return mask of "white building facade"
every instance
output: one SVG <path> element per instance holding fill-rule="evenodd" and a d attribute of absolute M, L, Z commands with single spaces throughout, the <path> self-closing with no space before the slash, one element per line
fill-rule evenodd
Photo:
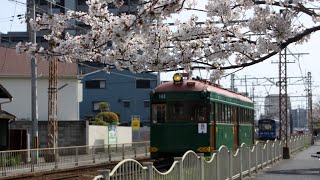
<path fill-rule="evenodd" d="M 25 55 L 17 55 L 14 49 L 8 49 L 0 47 L 0 62 L 3 66 L 2 70 L 0 73 L 0 83 L 10 92 L 13 97 L 13 101 L 10 103 L 2 105 L 2 109 L 16 115 L 17 120 L 32 120 L 31 99 L 31 75 L 30 71 L 31 67 L 29 58 Z M 75 121 L 79 120 L 79 102 L 82 101 L 82 85 L 78 79 L 77 74 L 77 64 L 69 64 L 58 62 L 58 106 L 57 111 L 58 117 L 58 121 Z M 37 86 L 38 114 L 38 121 L 48 121 L 48 70 L 49 62 L 40 60 L 38 63 L 38 81 Z"/>

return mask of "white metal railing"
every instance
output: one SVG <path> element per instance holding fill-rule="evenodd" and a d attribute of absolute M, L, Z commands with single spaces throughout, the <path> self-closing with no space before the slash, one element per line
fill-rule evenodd
<path fill-rule="evenodd" d="M 154 167 L 152 162 L 147 162 L 141 165 L 140 163 L 134 160 L 128 159 L 118 163 L 118 164 L 112 171 L 108 170 L 104 171 L 101 175 L 94 177 L 95 180 L 111 180 L 115 179 L 120 180 L 138 179 L 147 180 L 207 180 L 223 180 L 228 179 L 230 180 L 244 177 L 245 176 L 251 176 L 252 171 L 258 173 L 258 170 L 262 169 L 266 166 L 271 165 L 282 158 L 282 152 L 283 142 L 275 140 L 274 142 L 270 141 L 266 141 L 265 143 L 257 142 L 254 146 L 250 147 L 245 144 L 243 144 L 234 152 L 228 150 L 226 146 L 222 146 L 210 157 L 204 157 L 203 154 L 197 154 L 192 151 L 188 151 L 181 157 L 177 157 L 171 167 L 167 172 L 160 172 Z M 289 140 L 288 145 L 290 149 L 290 153 L 293 153 L 310 145 L 312 136 L 310 135 L 294 136 Z"/>
<path fill-rule="evenodd" d="M 2 176 L 15 175 L 28 172 L 40 171 L 47 170 L 51 170 L 59 168 L 63 168 L 72 167 L 102 162 L 115 161 L 120 161 L 127 158 L 133 158 L 145 156 L 149 156 L 148 149 L 151 144 L 147 141 L 145 142 L 119 144 L 100 145 L 94 146 L 76 146 L 70 147 L 48 148 L 21 150 L 0 151 L 0 177 Z"/>

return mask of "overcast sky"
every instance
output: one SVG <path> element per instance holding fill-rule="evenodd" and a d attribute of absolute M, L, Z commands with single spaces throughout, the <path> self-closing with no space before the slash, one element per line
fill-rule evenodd
<path fill-rule="evenodd" d="M 288 61 L 294 61 L 295 63 L 288 64 L 288 77 L 306 76 L 308 71 L 312 73 L 313 86 L 313 93 L 314 95 L 313 102 L 320 98 L 320 49 L 320 33 L 316 33 L 311 36 L 311 40 L 307 43 L 303 45 L 291 45 L 288 50 L 294 53 L 309 53 L 309 55 L 299 56 L 288 56 Z M 0 32 L 5 33 L 9 31 L 26 31 L 26 25 L 21 23 L 17 16 L 19 14 L 23 15 L 26 11 L 25 5 L 22 4 L 26 2 L 26 0 L 17 0 L 22 3 L 17 3 L 13 1 L 5 0 L 1 0 L 0 13 Z M 245 76 L 250 77 L 278 77 L 279 71 L 278 69 L 279 65 L 271 62 L 278 61 L 278 55 L 277 55 L 263 62 L 247 68 L 235 73 L 236 77 L 236 84 L 240 83 L 237 79 L 244 78 Z M 255 87 L 254 94 L 260 96 L 266 96 L 268 93 L 273 94 L 277 94 L 280 90 L 275 86 L 269 87 Z M 288 94 L 297 96 L 307 94 L 304 90 L 305 86 L 297 85 L 288 87 Z M 302 98 L 296 99 L 292 103 L 294 107 L 305 107 L 306 103 L 305 99 Z M 230 86 L 230 76 L 225 77 L 220 82 L 224 87 L 229 88 Z M 173 73 L 161 73 L 161 80 L 171 80 Z M 202 78 L 208 77 L 208 73 L 204 71 L 200 72 L 195 70 L 194 74 L 199 75 L 201 74 Z M 185 14 L 173 16 L 175 18 L 188 17 Z M 246 87 L 242 86 L 237 88 L 244 93 Z M 247 91 L 252 94 L 252 86 L 247 86 Z M 226 74 L 235 71 L 229 70 Z M 263 104 L 263 99 L 255 99 L 261 101 Z M 298 100 L 304 100 L 302 101 L 296 101 Z"/>

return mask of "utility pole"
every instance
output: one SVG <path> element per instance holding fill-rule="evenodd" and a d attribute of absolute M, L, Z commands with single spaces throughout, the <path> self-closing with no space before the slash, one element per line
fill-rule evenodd
<path fill-rule="evenodd" d="M 247 97 L 248 95 L 247 86 L 247 82 L 246 75 L 244 79 L 245 79 L 245 91 Z"/>
<path fill-rule="evenodd" d="M 58 70 L 58 63 L 57 59 L 54 57 L 49 59 L 49 77 L 48 98 L 48 148 L 54 148 L 50 151 L 52 156 L 54 155 L 55 160 L 59 159 L 58 158 L 58 152 L 55 148 L 59 147 L 58 146 L 58 131 L 57 110 L 57 93 L 58 89 L 57 86 L 57 82 L 58 76 L 57 78 Z M 55 42 L 51 39 L 49 42 L 49 47 L 52 51 L 55 45 Z M 49 7 L 50 15 L 52 15 L 52 6 L 53 2 L 51 0 L 49 4 Z"/>
<path fill-rule="evenodd" d="M 307 82 L 307 88 L 308 86 L 307 93 L 307 98 L 308 104 L 307 102 L 308 118 L 308 125 L 310 133 L 313 135 L 313 125 L 312 108 L 312 91 L 311 86 L 312 88 L 311 76 L 311 72 L 308 72 L 307 75 L 308 75 Z M 314 139 L 312 136 L 311 141 L 311 145 L 315 144 L 314 143 Z"/>
<path fill-rule="evenodd" d="M 37 60 L 34 55 L 32 55 L 31 60 L 31 109 L 32 113 L 33 129 L 33 147 L 34 149 L 38 149 L 39 148 L 38 131 L 38 108 L 37 89 Z M 36 31 L 30 29 L 30 41 L 35 44 L 36 42 Z M 32 4 L 31 5 L 32 9 L 30 13 L 32 19 L 35 19 L 35 0 L 32 0 Z M 37 158 L 39 156 L 36 156 L 36 160 Z"/>
<path fill-rule="evenodd" d="M 284 54 L 279 53 L 279 84 L 278 82 L 279 88 L 279 127 L 280 125 L 279 132 L 279 136 L 281 140 L 285 142 L 285 147 L 283 147 L 283 158 L 285 159 L 289 159 L 290 157 L 290 150 L 288 146 L 288 141 L 290 137 L 290 131 L 291 133 L 290 126 L 291 128 L 290 123 L 288 119 L 288 104 L 287 85 L 288 87 L 287 79 L 288 81 L 287 74 L 287 63 L 293 63 L 287 61 L 287 48 L 284 49 Z M 292 53 L 290 55 L 306 55 L 309 53 Z M 282 55 L 284 55 L 284 58 L 282 58 Z"/>
<path fill-rule="evenodd" d="M 235 81 L 235 74 L 231 74 L 231 86 L 230 87 L 233 92 L 235 89 L 234 83 Z"/>
<path fill-rule="evenodd" d="M 279 138 L 283 141 L 285 142 L 285 146 L 283 148 L 283 159 L 288 159 L 290 158 L 290 154 L 288 144 L 288 117 L 288 111 L 287 106 L 288 108 L 288 101 L 287 103 L 288 98 L 287 93 L 287 55 L 286 57 L 287 50 L 285 47 L 284 54 L 284 58 L 282 58 L 282 55 L 280 50 L 279 57 L 279 124 L 280 128 L 279 133 Z"/>

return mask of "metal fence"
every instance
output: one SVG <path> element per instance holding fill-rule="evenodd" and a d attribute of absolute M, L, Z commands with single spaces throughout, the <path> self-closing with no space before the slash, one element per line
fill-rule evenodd
<path fill-rule="evenodd" d="M 132 143 L 120 144 L 116 144 L 93 146 L 75 146 L 71 147 L 51 148 L 47 148 L 24 150 L 4 151 L 0 151 L 0 176 L 14 175 L 29 172 L 49 170 L 72 167 L 91 164 L 103 162 L 114 161 L 120 161 L 124 159 L 140 157 L 149 155 L 148 149 L 150 144 L 147 140 L 146 142 Z"/>
<path fill-rule="evenodd" d="M 211 157 L 204 157 L 203 154 L 197 154 L 192 151 L 188 151 L 181 157 L 177 157 L 169 170 L 164 173 L 160 172 L 154 167 L 152 162 L 148 162 L 143 164 L 131 159 L 127 159 L 118 163 L 118 164 L 112 171 L 106 170 L 100 175 L 95 177 L 94 180 L 98 180 L 102 179 L 109 180 L 134 180 L 138 179 L 145 180 L 214 180 L 237 179 L 246 176 L 251 176 L 251 172 L 256 172 L 261 169 L 278 161 L 282 158 L 282 154 L 283 142 L 275 140 L 277 141 L 266 141 L 265 143 L 257 142 L 254 146 L 250 147 L 243 143 L 240 148 L 233 152 L 229 150 L 225 146 L 221 146 Z M 303 135 L 301 136 L 296 136 L 291 138 L 288 143 L 290 149 L 290 153 L 293 153 L 310 145 L 312 135 Z"/>

